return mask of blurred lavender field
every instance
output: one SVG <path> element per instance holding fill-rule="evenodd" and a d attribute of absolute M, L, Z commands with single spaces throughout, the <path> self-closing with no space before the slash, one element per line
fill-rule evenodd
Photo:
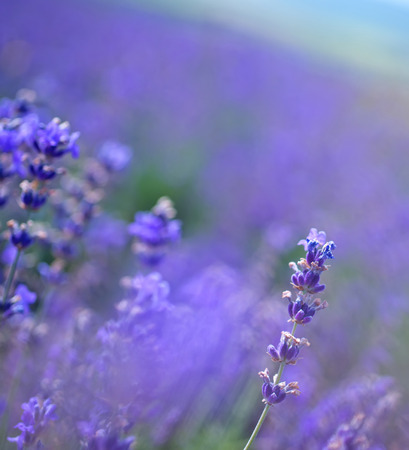
<path fill-rule="evenodd" d="M 0 97 L 20 100 L 0 106 L 2 124 L 11 123 L 9 108 L 25 124 L 29 99 L 44 124 L 56 116 L 71 123 L 71 131 L 80 131 L 78 160 L 69 142 L 63 168 L 44 208 L 27 216 L 27 196 L 21 199 L 17 181 L 12 185 L 6 169 L 10 167 L 23 179 L 9 141 L 1 136 L 1 199 L 10 197 L 0 211 L 2 297 L 13 291 L 16 304 L 26 297 L 23 310 L 14 312 L 3 301 L 1 327 L 0 448 L 17 448 L 6 439 L 24 433 L 33 439 L 19 448 L 39 448 L 39 437 L 45 449 L 230 449 L 243 448 L 262 410 L 259 370 L 274 367 L 264 349 L 278 342 L 282 329 L 289 331 L 287 305 L 280 292 L 291 288 L 289 263 L 304 256 L 297 243 L 315 226 L 338 244 L 332 267 L 325 277 L 329 307 L 298 332 L 311 343 L 297 365 L 286 368 L 285 381 L 298 380 L 302 394 L 272 408 L 254 447 L 261 449 L 400 449 L 409 447 L 409 364 L 407 355 L 409 308 L 403 264 L 409 244 L 409 132 L 406 118 L 409 107 L 403 85 L 385 77 L 354 72 L 295 50 L 226 27 L 133 7 L 94 2 L 36 0 L 35 4 L 17 0 L 0 3 Z M 12 286 L 6 287 L 15 251 L 8 236 L 22 231 L 7 225 L 9 219 L 32 224 L 38 240 L 21 254 Z M 165 238 L 155 245 L 145 232 L 158 217 L 164 220 Z M 162 202 L 152 214 L 134 216 L 137 211 L 149 211 L 163 195 L 172 199 L 178 214 L 174 220 L 172 207 Z M 18 429 L 23 403 L 39 398 L 26 405 L 26 422 Z M 21 284 L 37 295 L 33 299 L 20 289 Z M 29 176 L 40 178 L 38 163 Z M 42 407 L 44 418 L 32 415 Z M 29 160 L 18 156 L 22 168 Z"/>

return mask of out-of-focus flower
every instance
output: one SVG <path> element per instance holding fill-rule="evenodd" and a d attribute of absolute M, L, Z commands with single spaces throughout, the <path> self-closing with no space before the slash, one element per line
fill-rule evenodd
<path fill-rule="evenodd" d="M 21 250 L 25 249 L 31 245 L 34 241 L 34 237 L 28 230 L 26 224 L 21 224 L 19 225 L 13 221 L 9 221 L 8 226 L 11 232 L 10 241 L 17 249 Z"/>
<path fill-rule="evenodd" d="M 129 437 L 121 439 L 117 434 L 108 434 L 103 430 L 99 430 L 96 436 L 91 438 L 88 443 L 87 450 L 130 450 L 131 446 L 135 439 L 134 437 Z"/>
<path fill-rule="evenodd" d="M 42 401 L 37 397 L 31 397 L 28 403 L 23 403 L 22 405 L 23 413 L 21 417 L 21 421 L 15 427 L 21 431 L 20 435 L 16 437 L 9 437 L 7 441 L 16 443 L 18 450 L 22 450 L 25 448 L 35 448 L 41 448 L 40 438 L 47 426 L 49 422 L 57 419 L 55 412 L 56 405 L 52 404 L 50 398 Z"/>
<path fill-rule="evenodd" d="M 50 158 L 57 158 L 61 157 L 67 153 L 71 153 L 74 158 L 79 157 L 79 149 L 76 142 L 79 137 L 79 132 L 70 133 L 70 126 L 68 122 L 61 122 L 60 118 L 55 118 L 46 125 L 40 125 L 35 134 L 33 140 L 33 147 L 39 152 Z"/>
<path fill-rule="evenodd" d="M 307 247 L 309 242 L 314 240 L 318 242 L 320 245 L 324 245 L 326 241 L 326 233 L 323 231 L 319 231 L 315 228 L 311 228 L 310 232 L 306 239 L 303 239 L 299 241 L 297 245 L 302 245 L 304 246 L 304 250 L 307 251 Z"/>
<path fill-rule="evenodd" d="M 132 150 L 127 146 L 117 142 L 113 141 L 106 141 L 97 152 L 97 158 L 100 163 L 104 166 L 104 168 L 110 172 L 118 172 L 124 169 L 129 163 L 131 159 L 132 155 Z"/>
<path fill-rule="evenodd" d="M 179 240 L 181 236 L 181 222 L 174 219 L 176 212 L 170 199 L 166 197 L 161 197 L 153 208 L 151 212 L 140 212 L 136 213 L 134 222 L 128 226 L 128 233 L 138 238 L 134 249 L 143 262 L 153 265 L 158 264 L 163 258 L 169 245 Z"/>

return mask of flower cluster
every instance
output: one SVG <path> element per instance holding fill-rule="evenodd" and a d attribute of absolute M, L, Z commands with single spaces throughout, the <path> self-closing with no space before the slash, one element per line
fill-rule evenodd
<path fill-rule="evenodd" d="M 43 401 L 37 397 L 32 397 L 28 402 L 22 404 L 23 413 L 21 417 L 21 421 L 15 427 L 21 431 L 20 435 L 16 437 L 9 437 L 8 441 L 16 443 L 18 450 L 33 448 L 42 448 L 40 439 L 41 435 L 49 422 L 57 419 L 55 412 L 56 407 L 49 398 Z"/>
<path fill-rule="evenodd" d="M 287 384 L 284 382 L 278 382 L 277 373 L 274 377 L 272 382 L 270 378 L 268 369 L 265 369 L 265 371 L 258 372 L 263 381 L 262 392 L 265 404 L 271 405 L 281 403 L 285 399 L 287 394 L 298 395 L 300 394 L 299 387 L 297 382 L 291 382 Z"/>
<path fill-rule="evenodd" d="M 304 338 L 300 339 L 296 338 L 286 331 L 282 331 L 281 338 L 277 348 L 273 345 L 269 345 L 267 349 L 267 354 L 269 354 L 274 362 L 277 362 L 289 364 L 295 364 L 297 361 L 301 347 L 305 345 L 309 346 L 310 345 L 307 339 Z"/>
<path fill-rule="evenodd" d="M 277 346 L 269 345 L 266 353 L 271 357 L 272 361 L 280 363 L 279 369 L 271 382 L 268 369 L 258 373 L 263 381 L 262 389 L 263 401 L 267 405 L 246 447 L 248 449 L 256 436 L 270 406 L 280 403 L 286 398 L 287 394 L 299 395 L 300 391 L 297 382 L 285 383 L 280 380 L 286 365 L 292 365 L 296 363 L 302 346 L 310 345 L 307 339 L 303 338 L 299 339 L 294 336 L 298 324 L 305 325 L 311 321 L 316 311 L 325 307 L 327 303 L 315 298 L 315 294 L 324 290 L 326 285 L 320 284 L 320 275 L 329 268 L 324 264 L 327 259 L 333 259 L 334 241 L 326 242 L 326 236 L 325 232 L 312 228 L 306 239 L 298 242 L 307 250 L 306 256 L 297 263 L 290 263 L 290 267 L 294 269 L 296 273 L 291 277 L 291 283 L 297 292 L 297 297 L 293 302 L 291 291 L 285 291 L 282 296 L 290 301 L 288 310 L 293 327 L 291 333 L 282 330 L 280 342 Z"/>
<path fill-rule="evenodd" d="M 140 212 L 136 213 L 134 222 L 128 228 L 129 234 L 136 237 L 137 239 L 133 248 L 135 253 L 139 256 L 142 261 L 150 265 L 157 265 L 163 258 L 169 245 L 179 240 L 181 235 L 181 225 L 180 221 L 174 219 L 176 212 L 170 199 L 166 197 L 161 197 L 150 212 Z"/>
<path fill-rule="evenodd" d="M 294 323 L 301 324 L 305 324 L 310 322 L 317 311 L 327 307 L 327 302 L 314 297 L 314 294 L 321 292 L 325 289 L 325 285 L 320 283 L 320 279 L 322 272 L 326 271 L 329 267 L 324 264 L 327 259 L 334 259 L 333 252 L 336 246 L 333 241 L 326 242 L 326 236 L 325 232 L 312 228 L 306 239 L 299 241 L 298 245 L 303 245 L 306 252 L 306 257 L 302 259 L 297 263 L 290 263 L 290 267 L 295 271 L 291 278 L 292 285 L 297 290 L 297 297 L 293 301 L 291 292 L 285 291 L 282 297 L 288 299 L 289 303 L 288 310 L 291 319 Z"/>
<path fill-rule="evenodd" d="M 59 165 L 59 161 L 65 154 L 69 154 L 76 159 L 79 155 L 79 149 L 77 143 L 79 136 L 78 132 L 71 133 L 69 122 L 63 122 L 58 118 L 54 118 L 47 124 L 42 123 L 32 103 L 36 95 L 30 91 L 21 91 L 16 100 L 4 99 L 0 109 L 0 185 L 1 198 L 0 206 L 4 207 L 13 191 L 13 181 L 19 183 L 21 192 L 18 203 L 21 208 L 30 211 L 37 211 L 45 204 L 52 191 L 50 183 L 56 176 L 65 173 Z"/>
<path fill-rule="evenodd" d="M 0 308 L 3 318 L 8 318 L 16 314 L 29 312 L 29 302 L 16 302 L 17 292 L 13 294 L 13 280 L 19 268 L 26 264 L 19 264 L 24 257 L 23 253 L 36 241 L 40 247 L 32 252 L 34 258 L 40 253 L 37 269 L 45 283 L 57 284 L 65 280 L 64 272 L 70 269 L 73 261 L 81 258 L 86 250 L 83 245 L 89 224 L 99 213 L 99 204 L 104 197 L 106 187 L 116 173 L 124 170 L 131 158 L 131 150 L 124 145 L 111 141 L 104 144 L 95 152 L 95 156 L 86 160 L 81 169 L 70 170 L 70 163 L 64 157 L 70 154 L 74 159 L 79 157 L 78 132 L 71 133 L 69 122 L 63 122 L 58 118 L 54 118 L 47 124 L 42 123 L 34 105 L 35 95 L 32 91 L 21 91 L 15 100 L 5 99 L 0 104 L 0 206 L 13 220 L 7 220 L 8 230 L 4 231 L 1 237 L 17 250 L 3 269 L 3 276 L 6 280 L 2 295 L 3 299 Z M 51 208 L 44 208 L 45 204 L 50 204 Z M 15 220 L 23 216 L 23 220 Z"/>

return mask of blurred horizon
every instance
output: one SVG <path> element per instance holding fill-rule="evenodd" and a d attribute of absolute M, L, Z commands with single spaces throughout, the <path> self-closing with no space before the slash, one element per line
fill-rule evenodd
<path fill-rule="evenodd" d="M 125 4 L 187 19 L 222 25 L 240 32 L 244 32 L 257 38 L 301 52 L 305 52 L 322 63 L 328 63 L 336 68 L 361 71 L 361 76 L 375 75 L 405 82 L 409 77 L 409 29 L 407 25 L 409 18 L 409 2 L 389 0 L 336 0 L 329 2 L 322 0 L 295 0 L 289 4 L 275 0 L 243 0 L 238 3 L 232 0 L 175 0 L 121 0 Z M 109 4 L 109 0 L 101 0 Z"/>

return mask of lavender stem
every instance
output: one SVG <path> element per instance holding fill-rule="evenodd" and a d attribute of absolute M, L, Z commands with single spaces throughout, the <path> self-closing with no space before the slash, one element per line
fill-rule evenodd
<path fill-rule="evenodd" d="M 22 250 L 18 249 L 17 248 L 17 252 L 15 256 L 7 278 L 4 290 L 2 301 L 3 305 L 6 302 L 8 295 L 16 270 L 19 258 Z"/>
<path fill-rule="evenodd" d="M 266 417 L 269 410 L 270 406 L 269 404 L 266 404 L 264 409 L 261 415 L 255 428 L 254 429 L 252 434 L 249 440 L 244 448 L 244 450 L 248 450 L 251 446 L 259 431 Z"/>
<path fill-rule="evenodd" d="M 259 431 L 267 415 L 269 409 L 271 405 L 267 404 L 266 404 L 264 409 L 252 434 L 249 440 L 244 448 L 244 450 L 248 450 L 251 446 Z M 283 371 L 286 364 L 285 362 L 281 362 L 279 368 L 275 381 L 275 384 L 278 384 L 280 382 Z M 295 331 L 297 327 L 297 323 L 295 321 L 291 332 L 292 336 L 294 336 Z"/>

